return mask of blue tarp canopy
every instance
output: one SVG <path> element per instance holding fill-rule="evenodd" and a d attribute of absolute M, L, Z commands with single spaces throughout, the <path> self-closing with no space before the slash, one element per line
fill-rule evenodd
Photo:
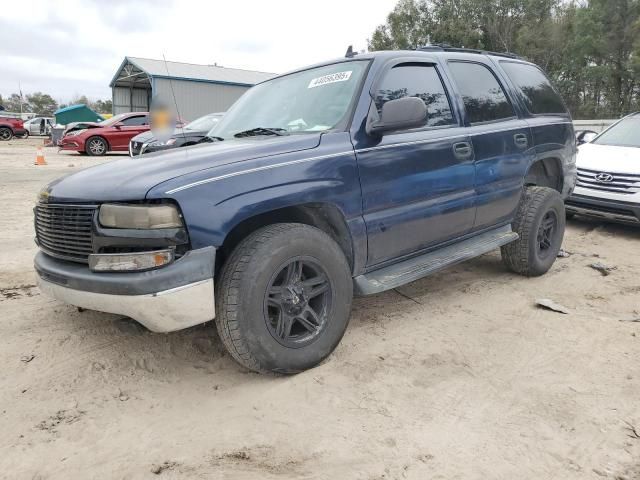
<path fill-rule="evenodd" d="M 53 113 L 56 120 L 56 124 L 66 125 L 73 122 L 100 122 L 104 120 L 104 118 L 84 104 L 78 104 L 59 109 Z"/>

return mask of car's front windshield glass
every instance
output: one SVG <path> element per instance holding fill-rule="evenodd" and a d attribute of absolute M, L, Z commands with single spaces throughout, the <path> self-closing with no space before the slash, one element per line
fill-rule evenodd
<path fill-rule="evenodd" d="M 210 132 L 208 136 L 229 139 L 237 135 L 245 137 L 246 131 L 257 135 L 270 134 L 291 134 L 327 131 L 341 126 L 348 113 L 359 84 L 369 61 L 349 61 L 310 69 L 270 80 L 252 88 L 241 97 Z"/>
<path fill-rule="evenodd" d="M 591 143 L 603 145 L 633 147 L 640 148 L 640 115 L 624 119 L 603 133 Z"/>
<path fill-rule="evenodd" d="M 208 115 L 199 118 L 187 124 L 184 128 L 185 130 L 200 131 L 207 131 L 214 127 L 219 121 L 222 115 L 215 114 L 213 115 Z"/>

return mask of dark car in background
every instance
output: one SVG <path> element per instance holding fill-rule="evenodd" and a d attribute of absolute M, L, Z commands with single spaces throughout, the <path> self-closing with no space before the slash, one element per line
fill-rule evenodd
<path fill-rule="evenodd" d="M 197 119 L 189 123 L 182 128 L 177 128 L 172 136 L 165 141 L 157 140 L 151 131 L 144 132 L 132 138 L 129 144 L 129 155 L 134 156 L 175 148 L 193 145 L 202 141 L 207 135 L 210 130 L 219 122 L 224 113 L 211 113 Z"/>

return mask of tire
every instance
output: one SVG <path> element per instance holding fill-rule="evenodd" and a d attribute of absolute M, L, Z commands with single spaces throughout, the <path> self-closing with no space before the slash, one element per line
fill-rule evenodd
<path fill-rule="evenodd" d="M 311 368 L 329 356 L 339 343 L 348 325 L 353 294 L 353 286 L 350 268 L 341 248 L 326 234 L 317 228 L 302 224 L 280 223 L 262 228 L 251 234 L 236 247 L 223 267 L 216 288 L 216 323 L 219 335 L 228 352 L 239 363 L 252 371 L 291 374 Z"/>
<path fill-rule="evenodd" d="M 566 219 L 564 203 L 559 193 L 555 190 L 544 187 L 526 187 L 523 193 L 516 217 L 512 225 L 513 230 L 521 237 L 516 241 L 501 247 L 501 253 L 504 264 L 511 270 L 522 275 L 531 277 L 543 275 L 551 268 L 561 247 L 565 229 Z"/>
<path fill-rule="evenodd" d="M 85 144 L 85 152 L 90 156 L 102 156 L 106 154 L 108 150 L 108 145 L 105 139 L 99 136 L 95 136 L 88 139 Z"/>
<path fill-rule="evenodd" d="M 8 141 L 12 139 L 13 137 L 13 132 L 10 128 L 4 127 L 0 127 L 0 141 Z"/>

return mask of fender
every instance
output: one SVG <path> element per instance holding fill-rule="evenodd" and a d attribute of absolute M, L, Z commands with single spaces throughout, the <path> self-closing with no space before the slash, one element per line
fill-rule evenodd
<path fill-rule="evenodd" d="M 191 183 L 178 187 L 160 184 L 149 191 L 146 198 L 173 198 L 178 202 L 187 221 L 192 249 L 208 246 L 220 247 L 229 233 L 240 223 L 252 217 L 279 209 L 317 203 L 331 205 L 341 212 L 351 234 L 354 257 L 354 267 L 360 263 L 358 259 L 366 253 L 366 238 L 362 217 L 361 191 L 355 154 L 347 132 L 324 134 L 316 148 L 242 162 L 242 169 L 237 166 L 229 173 L 206 171 L 207 178 L 190 178 Z"/>

